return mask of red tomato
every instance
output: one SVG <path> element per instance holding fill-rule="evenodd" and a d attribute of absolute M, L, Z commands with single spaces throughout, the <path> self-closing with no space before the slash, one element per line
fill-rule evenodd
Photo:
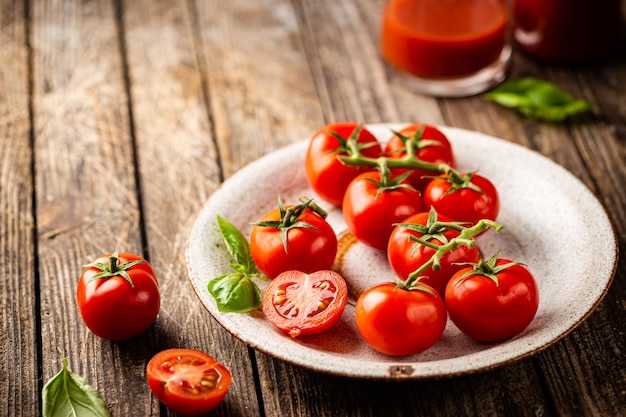
<path fill-rule="evenodd" d="M 387 251 L 388 260 L 391 267 L 400 279 L 406 280 L 410 274 L 432 259 L 436 251 L 432 248 L 421 244 L 411 239 L 411 237 L 425 238 L 427 242 L 440 246 L 460 235 L 458 231 L 444 227 L 434 227 L 429 221 L 429 213 L 421 212 L 410 217 L 394 228 L 389 240 Z M 441 258 L 439 269 L 434 270 L 431 266 L 421 273 L 420 283 L 430 284 L 443 298 L 447 283 L 455 272 L 466 266 L 458 263 L 477 262 L 480 258 L 480 252 L 477 245 L 470 247 L 463 245 L 448 252 Z M 437 220 L 441 222 L 451 222 L 452 220 L 442 215 L 437 215 Z"/>
<path fill-rule="evenodd" d="M 356 322 L 358 330 L 363 338 L 372 348 L 387 355 L 400 356 L 415 354 L 426 350 L 433 346 L 441 337 L 445 329 L 447 318 L 447 313 L 443 300 L 432 288 L 422 283 L 415 289 L 403 289 L 392 283 L 382 283 L 365 290 L 358 299 L 356 305 Z"/>
<path fill-rule="evenodd" d="M 434 207 L 436 211 L 458 222 L 467 222 L 467 227 L 475 224 L 482 219 L 496 220 L 500 207 L 499 195 L 494 185 L 486 178 L 477 174 L 464 174 L 465 183 L 455 186 L 447 175 L 433 180 L 428 184 L 423 193 L 423 199 L 426 210 Z"/>
<path fill-rule="evenodd" d="M 349 166 L 343 164 L 336 156 L 341 155 L 348 155 L 345 142 L 360 126 L 355 123 L 334 123 L 326 126 L 314 134 L 311 139 L 306 153 L 305 164 L 307 178 L 313 190 L 325 200 L 337 206 L 342 206 L 344 193 L 350 181 L 360 173 L 372 169 L 370 168 Z M 382 151 L 377 139 L 365 128 L 361 128 L 357 141 L 362 147 L 361 152 L 363 156 L 377 158 Z M 333 132 L 341 138 L 341 140 L 329 132 Z"/>
<path fill-rule="evenodd" d="M 490 342 L 500 341 L 514 336 L 522 332 L 532 321 L 538 308 L 539 298 L 539 292 L 535 279 L 528 269 L 521 264 L 515 263 L 507 267 L 503 266 L 513 263 L 512 260 L 492 258 L 488 264 L 481 262 L 483 269 L 476 270 L 470 266 L 460 270 L 452 277 L 447 286 L 445 296 L 445 302 L 451 319 L 456 326 L 464 333 L 477 341 Z"/>
<path fill-rule="evenodd" d="M 346 191 L 343 204 L 343 216 L 349 230 L 359 241 L 377 249 L 386 250 L 389 238 L 395 223 L 401 222 L 413 214 L 423 211 L 422 200 L 419 192 L 411 188 L 403 187 L 381 190 L 377 184 L 371 181 L 381 181 L 381 174 L 376 171 L 362 173 L 351 182 Z"/>
<path fill-rule="evenodd" d="M 286 206 L 283 211 L 280 207 L 265 214 L 253 227 L 250 238 L 250 249 L 251 255 L 258 269 L 269 278 L 273 279 L 282 272 L 290 270 L 298 270 L 309 273 L 319 270 L 330 269 L 334 262 L 337 251 L 337 238 L 333 229 L 322 216 L 309 208 L 300 212 L 294 211 L 298 206 Z"/>
<path fill-rule="evenodd" d="M 446 164 L 456 169 L 456 163 L 451 145 L 448 139 L 440 130 L 433 126 L 422 124 L 413 124 L 402 129 L 398 132 L 400 135 L 395 134 L 390 138 L 385 147 L 384 151 L 386 155 L 392 158 L 401 158 L 406 156 L 405 138 L 414 138 L 416 141 L 416 157 L 422 161 L 437 164 Z M 418 190 L 423 190 L 432 178 L 423 178 L 426 176 L 433 176 L 437 175 L 435 172 L 414 169 L 409 178 L 409 182 Z M 406 169 L 398 168 L 392 170 L 398 175 L 407 171 Z"/>
<path fill-rule="evenodd" d="M 96 335 L 102 338 L 112 340 L 125 340 L 136 336 L 145 331 L 155 320 L 160 308 L 160 298 L 158 282 L 155 274 L 150 264 L 140 257 L 129 253 L 104 254 L 85 267 L 81 275 L 77 287 L 77 301 L 82 318 L 87 327 Z"/>
<path fill-rule="evenodd" d="M 348 295 L 347 286 L 342 276 L 332 270 L 321 270 L 309 274 L 296 270 L 284 272 L 274 279 L 264 292 L 262 302 L 262 309 L 268 320 L 281 330 L 294 338 L 300 335 L 308 335 L 317 334 L 327 330 L 339 320 L 346 306 Z"/>
<path fill-rule="evenodd" d="M 151 390 L 160 401 L 175 413 L 184 416 L 196 416 L 207 413 L 217 407 L 226 395 L 231 385 L 232 377 L 228 369 L 214 358 L 202 351 L 178 348 L 165 350 L 158 353 L 148 362 L 146 370 L 146 377 Z"/>

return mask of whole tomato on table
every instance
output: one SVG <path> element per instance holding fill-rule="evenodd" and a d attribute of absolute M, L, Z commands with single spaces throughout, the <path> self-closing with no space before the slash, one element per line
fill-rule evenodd
<path fill-rule="evenodd" d="M 384 154 L 391 158 L 402 158 L 407 156 L 407 141 L 410 139 L 414 142 L 411 144 L 413 153 L 416 158 L 422 161 L 434 164 L 446 164 L 453 168 L 456 168 L 456 163 L 451 144 L 445 134 L 435 126 L 424 124 L 411 124 L 394 133 L 385 145 Z M 423 190 L 426 186 L 437 173 L 421 169 L 411 169 L 411 174 L 408 178 L 409 182 L 418 190 Z M 397 175 L 407 171 L 407 169 L 401 168 L 392 169 Z"/>
<path fill-rule="evenodd" d="M 420 212 L 406 219 L 400 224 L 396 225 L 389 239 L 387 254 L 389 264 L 398 277 L 403 280 L 407 280 L 411 274 L 431 260 L 438 248 L 455 238 L 459 237 L 461 226 L 450 219 L 431 210 L 430 212 Z M 477 262 L 480 258 L 480 252 L 477 245 L 462 244 L 447 252 L 441 257 L 437 268 L 429 267 L 421 272 L 420 282 L 431 285 L 443 298 L 448 280 L 459 270 L 465 267 L 464 263 Z M 425 244 L 419 243 L 417 239 L 425 239 Z"/>
<path fill-rule="evenodd" d="M 79 310 L 85 324 L 94 334 L 102 338 L 112 340 L 125 340 L 137 336 L 148 328 L 155 320 L 160 308 L 160 296 L 158 283 L 154 270 L 146 260 L 134 254 L 128 253 L 115 253 L 102 255 L 85 267 L 78 282 L 76 293 Z"/>
<path fill-rule="evenodd" d="M 473 266 L 467 266 L 456 273 L 447 284 L 445 295 L 445 301 L 451 320 L 465 334 L 478 341 L 487 342 L 495 342 L 510 338 L 520 333 L 531 323 L 537 311 L 539 302 L 539 291 L 535 278 L 525 266 L 512 260 L 499 258 L 497 253 L 487 261 L 482 260 Z"/>
<path fill-rule="evenodd" d="M 465 222 L 470 226 L 475 224 L 482 219 L 496 220 L 500 209 L 500 203 L 498 191 L 490 180 L 478 174 L 472 173 L 463 174 L 454 173 L 450 175 L 446 174 L 432 180 L 423 191 L 423 202 L 427 211 L 433 206 L 437 212 L 459 222 Z"/>
<path fill-rule="evenodd" d="M 377 158 L 382 152 L 381 147 L 374 135 L 364 127 L 356 123 L 346 122 L 327 124 L 312 136 L 305 157 L 305 168 L 308 181 L 314 191 L 325 200 L 336 206 L 341 206 L 343 202 L 343 197 L 348 184 L 359 174 L 372 168 L 352 166 L 347 166 L 337 158 L 341 155 L 345 156 L 349 154 L 348 139 L 356 139 L 356 143 L 363 156 Z"/>
<path fill-rule="evenodd" d="M 198 350 L 179 348 L 165 350 L 158 353 L 148 362 L 146 369 L 146 378 L 150 388 L 156 397 L 172 411 L 183 416 L 196 416 L 207 413 L 217 407 L 228 393 L 232 380 L 232 376 L 229 370 L 210 355 Z"/>
<path fill-rule="evenodd" d="M 356 305 L 356 323 L 359 332 L 368 345 L 379 352 L 393 356 L 401 356 L 415 354 L 426 350 L 433 346 L 441 337 L 445 329 L 447 318 L 446 308 L 441 297 L 432 287 L 418 282 L 414 285 L 406 286 L 393 283 L 384 283 L 373 286 L 364 291 L 358 299 Z"/>
<path fill-rule="evenodd" d="M 320 270 L 330 269 L 334 262 L 337 252 L 337 238 L 335 232 L 326 220 L 326 213 L 309 199 L 304 203 L 296 205 L 284 205 L 279 197 L 278 207 L 264 214 L 259 221 L 255 222 L 250 237 L 250 253 L 258 269 L 269 278 L 273 279 L 282 272 L 290 270 L 297 270 L 309 273 Z"/>
<path fill-rule="evenodd" d="M 395 224 L 401 222 L 410 216 L 424 210 L 420 193 L 416 190 L 404 179 L 405 174 L 390 180 L 386 172 L 372 171 L 360 174 L 351 182 L 346 191 L 343 204 L 343 214 L 345 222 L 350 232 L 360 241 L 369 246 L 382 250 L 387 250 L 388 241 Z"/>

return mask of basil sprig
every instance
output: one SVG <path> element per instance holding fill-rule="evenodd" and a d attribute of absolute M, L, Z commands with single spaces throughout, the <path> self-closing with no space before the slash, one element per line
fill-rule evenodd
<path fill-rule="evenodd" d="M 528 77 L 520 79 L 507 81 L 489 92 L 482 96 L 505 107 L 514 109 L 528 117 L 553 122 L 561 122 L 570 117 L 589 112 L 591 108 L 591 103 L 585 100 L 578 100 L 557 86 L 549 82 Z"/>
<path fill-rule="evenodd" d="M 44 386 L 42 392 L 42 417 L 70 416 L 83 417 L 110 417 L 110 413 L 105 403 L 95 389 L 89 385 L 87 381 L 82 377 L 71 372 L 67 368 L 67 359 L 64 359 L 62 370 L 50 379 Z"/>
<path fill-rule="evenodd" d="M 234 272 L 225 274 L 211 280 L 208 285 L 208 291 L 214 297 L 219 311 L 244 313 L 256 308 L 260 305 L 262 298 L 262 291 L 251 278 L 268 279 L 263 275 L 259 273 L 252 258 L 248 241 L 242 233 L 232 224 L 218 215 L 217 222 L 228 251 L 233 261 L 230 265 Z"/>

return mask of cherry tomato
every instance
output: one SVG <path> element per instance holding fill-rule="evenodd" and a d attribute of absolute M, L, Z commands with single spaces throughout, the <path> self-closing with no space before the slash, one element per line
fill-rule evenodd
<path fill-rule="evenodd" d="M 146 370 L 146 377 L 150 388 L 155 396 L 172 411 L 183 416 L 197 416 L 208 412 L 216 408 L 224 398 L 229 390 L 232 379 L 230 371 L 211 356 L 201 351 L 189 349 L 176 348 L 162 351 L 158 353 L 148 362 Z"/>
<path fill-rule="evenodd" d="M 388 260 L 391 267 L 400 279 L 405 280 L 415 271 L 430 260 L 436 252 L 433 248 L 416 242 L 413 238 L 422 238 L 434 245 L 440 246 L 459 236 L 459 231 L 443 226 L 436 226 L 441 222 L 452 222 L 452 220 L 442 215 L 435 214 L 434 220 L 429 212 L 421 212 L 410 217 L 394 228 L 389 240 L 387 251 Z M 447 283 L 455 272 L 465 267 L 462 263 L 477 262 L 480 258 L 480 252 L 477 245 L 472 247 L 461 245 L 443 255 L 440 261 L 439 269 L 428 268 L 420 274 L 420 282 L 431 285 L 443 298 Z"/>
<path fill-rule="evenodd" d="M 475 340 L 485 342 L 492 342 L 504 340 L 519 334 L 531 323 L 538 309 L 539 293 L 536 282 L 532 274 L 525 266 L 507 259 L 498 259 L 494 257 L 487 262 L 479 262 L 476 267 L 466 267 L 458 271 L 451 279 L 446 287 L 445 302 L 451 319 L 456 326 L 464 333 Z"/>
<path fill-rule="evenodd" d="M 342 276 L 334 271 L 328 270 L 317 271 L 310 274 L 293 270 L 282 273 L 271 282 L 264 292 L 262 302 L 262 309 L 268 320 L 281 330 L 294 338 L 300 335 L 309 335 L 316 334 L 326 331 L 338 321 L 346 306 L 348 295 L 347 286 Z"/>
<path fill-rule="evenodd" d="M 416 157 L 422 161 L 437 164 L 446 164 L 456 169 L 456 163 L 451 145 L 447 137 L 440 130 L 433 126 L 424 124 L 413 124 L 405 127 L 391 137 L 384 148 L 384 153 L 391 158 L 403 158 L 406 154 L 406 149 L 405 142 L 407 138 L 414 138 L 416 141 Z M 432 178 L 427 178 L 437 174 L 429 171 L 414 169 L 408 180 L 417 190 L 423 190 Z M 398 175 L 407 170 L 399 168 L 392 170 Z"/>
<path fill-rule="evenodd" d="M 418 284 L 418 288 L 410 289 L 401 288 L 392 283 L 382 283 L 369 288 L 362 293 L 356 304 L 356 322 L 358 330 L 363 338 L 372 348 L 387 355 L 398 356 L 410 355 L 424 351 L 433 346 L 441 337 L 445 329 L 447 318 L 447 312 L 443 301 L 434 289 L 424 284 Z"/>
<path fill-rule="evenodd" d="M 372 169 L 370 168 L 349 166 L 343 164 L 336 156 L 341 155 L 348 155 L 345 142 L 352 134 L 358 134 L 357 142 L 362 145 L 361 152 L 363 156 L 375 158 L 382 154 L 381 146 L 371 132 L 355 123 L 342 122 L 330 124 L 321 129 L 312 136 L 306 154 L 305 160 L 306 174 L 311 187 L 320 197 L 334 205 L 341 206 L 343 201 L 343 196 L 350 181 L 360 173 Z"/>
<path fill-rule="evenodd" d="M 376 171 L 361 173 L 351 182 L 346 191 L 343 204 L 343 216 L 349 230 L 358 240 L 369 246 L 386 251 L 389 237 L 395 224 L 401 222 L 413 214 L 423 211 L 422 200 L 419 192 L 414 189 L 405 181 L 404 186 L 388 189 L 382 189 L 374 182 L 381 181 L 381 174 Z"/>
<path fill-rule="evenodd" d="M 466 174 L 462 176 L 465 180 L 463 184 L 453 185 L 449 176 L 444 176 L 434 179 L 428 184 L 423 193 L 424 205 L 427 211 L 433 206 L 437 212 L 459 222 L 467 222 L 468 227 L 475 224 L 482 219 L 496 220 L 500 207 L 499 195 L 493 183 L 483 176 L 476 174 Z"/>
<path fill-rule="evenodd" d="M 94 334 L 102 338 L 112 340 L 125 340 L 136 336 L 145 331 L 155 320 L 160 308 L 160 298 L 158 282 L 152 267 L 142 258 L 136 255 L 128 253 L 104 254 L 85 267 L 78 282 L 76 295 L 80 313 L 85 324 Z"/>
<path fill-rule="evenodd" d="M 304 206 L 305 204 L 285 206 L 279 201 L 279 208 L 272 210 L 261 217 L 252 230 L 250 238 L 250 249 L 251 255 L 258 269 L 269 278 L 273 279 L 282 272 L 290 270 L 298 270 L 309 273 L 319 270 L 330 269 L 334 262 L 337 251 L 337 238 L 335 232 L 325 219 L 324 215 Z"/>

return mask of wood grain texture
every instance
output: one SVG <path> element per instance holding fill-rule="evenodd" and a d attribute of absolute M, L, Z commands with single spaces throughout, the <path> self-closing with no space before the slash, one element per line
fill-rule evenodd
<path fill-rule="evenodd" d="M 251 3 L 245 0 L 222 2 L 212 0 L 196 2 L 197 23 L 200 35 L 199 40 L 201 64 L 206 71 L 210 107 L 217 141 L 226 178 L 251 161 L 277 148 L 309 137 L 319 126 L 323 125 L 322 110 L 312 80 L 310 67 L 304 54 L 299 25 L 290 1 L 282 0 L 271 0 Z"/>
<path fill-rule="evenodd" d="M 63 358 L 68 358 L 68 368 L 82 376 L 99 391 L 114 415 L 149 415 L 158 409 L 158 403 L 150 401 L 149 390 L 144 381 L 145 358 L 150 350 L 151 336 L 146 334 L 129 342 L 113 343 L 99 338 L 90 333 L 80 319 L 75 299 L 76 283 L 84 265 L 101 254 L 118 250 L 142 253 L 139 210 L 127 105 L 115 10 L 111 2 L 64 1 L 60 2 L 33 2 L 31 22 L 33 67 L 33 106 L 35 145 L 35 173 L 41 290 L 42 354 L 43 380 L 47 380 L 60 369 Z"/>
<path fill-rule="evenodd" d="M 201 305 L 187 277 L 185 254 L 188 233 L 198 212 L 208 197 L 219 185 L 223 174 L 209 116 L 205 75 L 200 71 L 192 5 L 185 2 L 144 1 L 131 3 L 125 8 L 123 18 L 136 142 L 138 149 L 138 161 L 149 255 L 159 279 L 162 298 L 161 310 L 156 325 L 157 333 L 156 350 L 179 347 L 203 350 L 228 366 L 234 377 L 233 388 L 217 415 L 259 415 L 258 400 L 252 376 L 253 370 L 247 347 L 241 343 L 234 343 L 233 339 L 208 313 Z"/>
<path fill-rule="evenodd" d="M 31 397 L 31 392 L 37 392 L 38 355 L 37 280 L 35 271 L 34 240 L 32 151 L 30 143 L 28 68 L 28 53 L 26 32 L 25 7 L 23 2 L 0 1 L 0 62 L 11 69 L 0 70 L 0 235 L 4 236 L 0 241 L 0 329 L 0 385 L 0 415 L 9 416 L 36 415 L 40 401 Z"/>

